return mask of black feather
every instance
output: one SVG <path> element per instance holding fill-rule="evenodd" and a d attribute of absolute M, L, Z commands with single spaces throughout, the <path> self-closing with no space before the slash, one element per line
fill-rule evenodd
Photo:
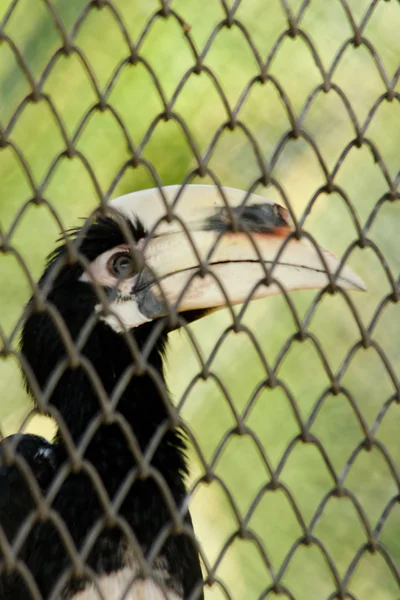
<path fill-rule="evenodd" d="M 37 312 L 31 300 L 21 339 L 21 350 L 42 392 L 48 386 L 55 369 L 59 368 L 59 380 L 51 383 L 48 412 L 56 411 L 77 447 L 84 443 L 83 466 L 68 471 L 50 506 L 64 523 L 77 549 L 83 550 L 88 535 L 98 526 L 84 562 L 98 575 L 116 571 L 125 565 L 126 551 L 130 544 L 125 525 L 130 527 L 145 556 L 152 550 L 162 532 L 168 532 L 154 560 L 167 566 L 168 574 L 165 585 L 186 599 L 202 580 L 200 565 L 193 535 L 175 531 L 166 495 L 166 489 L 180 511 L 186 498 L 185 479 L 187 472 L 184 434 L 169 421 L 170 406 L 162 366 L 167 330 L 159 334 L 148 356 L 149 371 L 134 372 L 136 361 L 125 336 L 116 333 L 102 321 L 96 322 L 79 353 L 85 358 L 80 365 L 70 365 L 61 330 L 49 311 Z M 68 573 L 67 582 L 60 587 L 60 598 L 67 600 L 88 584 L 87 576 L 73 574 L 71 559 L 62 532 L 51 519 L 35 520 L 18 555 L 31 572 L 44 599 L 51 594 L 63 574 Z M 72 340 L 76 341 L 86 321 L 93 313 L 98 298 L 89 285 L 78 280 L 83 269 L 78 263 L 68 264 L 66 245 L 56 248 L 50 257 L 40 285 L 45 285 L 46 279 L 59 260 L 63 262 L 47 295 L 68 330 Z M 29 485 L 19 466 L 4 466 L 0 474 L 0 523 L 10 540 L 23 520 L 35 507 Z M 23 437 L 17 451 L 29 462 L 39 488 L 46 494 L 60 468 L 72 461 L 60 428 L 51 449 L 51 459 L 39 463 L 38 446 L 48 443 L 39 438 Z M 89 260 L 127 240 L 114 219 L 101 218 L 92 224 L 80 242 L 79 251 Z M 32 597 L 23 577 L 15 570 L 0 574 L 0 598 L 27 600 Z M 106 420 L 93 374 L 100 379 L 107 396 L 111 398 L 121 378 L 125 376 L 125 386 L 120 390 L 114 413 L 118 417 L 115 421 Z M 149 450 L 154 434 L 162 430 L 158 443 L 153 449 L 147 471 L 141 472 L 141 462 L 132 450 L 123 426 L 127 427 L 143 453 Z M 114 502 L 128 477 L 132 478 L 123 499 L 119 501 L 115 519 L 104 519 L 103 494 Z M 139 350 L 146 344 L 156 324 L 148 323 L 129 333 L 134 344 Z M 144 228 L 138 222 L 128 226 L 136 241 L 145 234 Z M 26 372 L 27 388 L 32 395 L 35 388 Z M 85 436 L 88 426 L 98 422 L 89 439 Z M 92 477 L 86 464 L 95 469 L 100 483 Z M 189 529 L 193 526 L 187 511 L 183 519 Z M 79 241 L 80 231 L 74 231 L 71 238 Z"/>

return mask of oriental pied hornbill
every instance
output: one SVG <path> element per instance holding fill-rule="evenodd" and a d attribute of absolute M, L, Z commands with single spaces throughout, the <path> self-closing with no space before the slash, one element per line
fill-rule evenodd
<path fill-rule="evenodd" d="M 162 363 L 168 330 L 179 325 L 177 312 L 189 322 L 223 306 L 270 295 L 283 289 L 322 288 L 329 283 L 328 270 L 341 288 L 364 289 L 364 283 L 345 265 L 338 274 L 339 261 L 330 253 L 303 240 L 290 239 L 281 254 L 277 253 L 292 229 L 287 209 L 251 194 L 243 207 L 244 192 L 195 185 L 182 188 L 175 186 L 129 194 L 110 202 L 110 210 L 74 234 L 82 259 L 74 259 L 68 243 L 53 251 L 39 286 L 48 303 L 30 301 L 22 334 L 21 351 L 28 391 L 34 396 L 43 389 L 49 405 L 62 423 L 52 444 L 34 435 L 11 436 L 0 445 L 0 598 L 4 600 L 58 599 L 67 600 L 171 600 L 203 598 L 201 569 L 189 514 L 185 509 L 185 477 L 187 472 L 184 437 L 172 419 L 163 376 Z M 48 510 L 37 511 L 37 491 L 48 497 Z M 173 525 L 171 502 L 182 512 L 181 526 Z M 73 546 L 81 552 L 84 569 L 73 558 Z M 104 519 L 107 496 L 115 504 Z M 7 541 L 13 546 L 19 561 L 12 561 Z M 266 267 L 278 284 L 266 281 Z M 73 444 L 84 460 L 71 456 Z M 141 365 L 135 347 L 145 354 Z M 38 485 L 29 482 L 29 469 Z M 70 355 L 75 342 L 80 352 Z M 147 456 L 147 470 L 139 454 Z M 172 219 L 165 219 L 168 205 Z M 199 269 L 199 260 L 207 267 Z"/>

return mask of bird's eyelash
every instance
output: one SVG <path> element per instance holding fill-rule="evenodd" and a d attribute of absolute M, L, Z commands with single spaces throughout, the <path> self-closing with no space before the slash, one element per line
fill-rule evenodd
<path fill-rule="evenodd" d="M 50 254 L 47 259 L 47 268 L 53 264 L 61 257 L 67 254 L 67 245 L 77 243 L 78 252 L 86 257 L 91 262 L 95 260 L 98 256 L 114 247 L 132 243 L 137 244 L 147 237 L 148 233 L 139 219 L 127 220 L 126 223 L 132 239 L 128 239 L 123 230 L 116 220 L 110 217 L 98 217 L 89 227 L 81 241 L 78 241 L 81 234 L 85 226 L 81 227 L 72 227 L 68 229 L 58 238 L 56 247 Z M 103 246 L 102 251 L 98 250 Z"/>

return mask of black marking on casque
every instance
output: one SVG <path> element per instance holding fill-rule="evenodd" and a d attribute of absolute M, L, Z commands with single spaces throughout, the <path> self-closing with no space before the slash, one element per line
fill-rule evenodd
<path fill-rule="evenodd" d="M 236 231 L 258 233 L 273 233 L 278 228 L 284 228 L 289 227 L 288 211 L 283 207 L 277 204 L 266 204 L 257 204 L 241 207 L 231 207 L 230 211 L 234 214 L 237 219 L 237 228 L 232 221 L 231 216 L 227 208 L 222 208 L 214 215 L 209 218 L 204 229 L 222 232 L 231 232 Z"/>

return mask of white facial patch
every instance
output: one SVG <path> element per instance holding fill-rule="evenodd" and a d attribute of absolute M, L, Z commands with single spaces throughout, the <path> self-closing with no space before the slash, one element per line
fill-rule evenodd
<path fill-rule="evenodd" d="M 117 333 L 121 333 L 126 330 L 132 329 L 152 320 L 141 313 L 133 296 L 131 299 L 119 298 L 109 303 L 109 313 L 100 316 L 100 320 L 106 323 Z M 101 303 L 95 306 L 96 313 L 101 313 L 104 309 Z"/>
<path fill-rule="evenodd" d="M 97 586 L 91 584 L 84 590 L 75 595 L 72 600 L 183 600 L 175 592 L 164 589 L 153 579 L 135 579 L 136 570 L 131 567 L 125 567 L 119 571 L 106 575 L 97 578 Z"/>
<path fill-rule="evenodd" d="M 116 293 L 116 298 L 105 307 L 100 302 L 95 307 L 96 313 L 101 315 L 100 319 L 111 327 L 115 332 L 119 333 L 139 326 L 152 320 L 140 312 L 139 308 L 134 296 L 133 291 L 138 274 L 136 273 L 130 277 L 119 279 L 109 271 L 109 263 L 113 256 L 124 252 L 129 253 L 129 244 L 122 244 L 111 249 L 98 256 L 88 267 L 80 277 L 80 281 L 98 285 L 102 287 L 114 289 Z M 138 244 L 138 250 L 142 247 L 141 240 Z M 105 308 L 107 308 L 106 314 L 102 314 L 105 312 Z"/>

